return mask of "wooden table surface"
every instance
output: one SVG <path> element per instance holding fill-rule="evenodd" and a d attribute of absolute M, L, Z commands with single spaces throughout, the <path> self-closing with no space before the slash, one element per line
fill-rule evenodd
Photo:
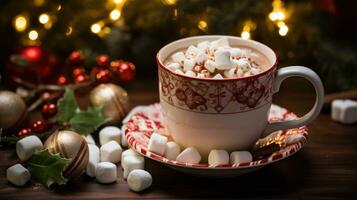
<path fill-rule="evenodd" d="M 122 169 L 118 169 L 118 179 L 115 184 L 103 185 L 97 183 L 84 175 L 78 179 L 71 182 L 65 186 L 48 189 L 38 184 L 27 184 L 24 188 L 15 187 L 6 181 L 6 169 L 17 161 L 15 152 L 12 148 L 0 149 L 0 200 L 21 199 L 113 199 L 133 198 L 140 199 L 146 198 L 150 199 L 205 198 L 223 198 L 228 197 L 232 198 L 267 199 L 357 199 L 357 125 L 344 125 L 331 121 L 329 112 L 323 112 L 314 122 L 309 125 L 309 137 L 306 146 L 292 157 L 265 167 L 253 173 L 233 178 L 217 179 L 199 178 L 179 173 L 156 162 L 146 159 L 146 169 L 153 175 L 153 184 L 150 189 L 141 193 L 131 192 L 122 177 Z M 308 111 L 313 104 L 314 98 L 314 92 L 307 82 L 293 79 L 285 81 L 281 90 L 274 98 L 274 103 L 288 108 L 300 116 Z M 157 83 L 153 81 L 137 81 L 128 87 L 128 90 L 134 105 L 154 103 L 158 101 Z"/>

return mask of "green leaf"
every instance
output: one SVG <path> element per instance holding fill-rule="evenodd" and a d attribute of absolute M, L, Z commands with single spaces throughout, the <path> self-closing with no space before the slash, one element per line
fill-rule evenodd
<path fill-rule="evenodd" d="M 58 102 L 58 121 L 63 124 L 68 123 L 70 120 L 75 114 L 77 109 L 78 109 L 78 105 L 75 98 L 73 90 L 66 88 L 63 98 L 61 98 Z"/>
<path fill-rule="evenodd" d="M 48 150 L 47 149 L 42 151 L 34 153 L 28 162 L 27 165 L 31 175 L 31 178 L 36 181 L 48 187 L 50 187 L 53 183 L 57 183 L 58 185 L 62 185 L 66 183 L 67 179 L 63 177 L 63 173 L 62 175 L 64 168 L 72 161 L 69 159 L 65 159 L 60 157 L 59 154 L 50 154 Z"/>
<path fill-rule="evenodd" d="M 93 132 L 94 131 L 106 121 L 106 119 L 103 115 L 101 111 L 102 109 L 99 107 L 90 107 L 85 111 L 81 111 L 77 112 L 69 122 L 70 123 L 73 130 L 82 135 L 87 135 Z"/>

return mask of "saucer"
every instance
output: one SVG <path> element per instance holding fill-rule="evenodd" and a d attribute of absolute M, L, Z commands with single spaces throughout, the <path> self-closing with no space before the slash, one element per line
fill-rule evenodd
<path fill-rule="evenodd" d="M 307 136 L 307 129 L 305 126 L 285 131 L 277 131 L 264 138 L 258 140 L 255 146 L 256 147 L 262 146 L 270 143 L 273 141 L 281 146 L 280 148 L 266 157 L 260 158 L 251 162 L 222 165 L 210 165 L 206 163 L 202 163 L 196 164 L 180 162 L 174 160 L 170 160 L 160 155 L 148 151 L 147 147 L 150 137 L 153 132 L 157 132 L 166 136 L 171 140 L 170 136 L 166 131 L 160 105 L 161 104 L 158 103 L 146 106 L 137 106 L 131 111 L 123 121 L 123 132 L 124 132 L 130 147 L 142 155 L 150 159 L 161 163 L 178 171 L 188 174 L 207 177 L 231 177 L 249 173 L 269 164 L 282 160 L 292 155 L 301 149 L 306 142 Z M 295 114 L 283 108 L 272 104 L 269 115 L 269 121 L 282 121 L 295 119 L 299 118 Z"/>

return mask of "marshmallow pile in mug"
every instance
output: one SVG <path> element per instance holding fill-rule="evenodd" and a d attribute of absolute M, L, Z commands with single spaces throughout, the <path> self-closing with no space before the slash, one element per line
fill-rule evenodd
<path fill-rule="evenodd" d="M 193 45 L 189 46 L 186 50 L 175 52 L 165 64 L 168 69 L 178 74 L 184 74 L 191 77 L 220 79 L 227 78 L 234 78 L 245 77 L 257 74 L 263 71 L 264 67 L 257 61 L 262 59 L 258 52 L 248 48 L 240 47 L 230 47 L 227 37 L 223 37 L 212 42 L 206 41 L 201 42 L 195 46 Z"/>

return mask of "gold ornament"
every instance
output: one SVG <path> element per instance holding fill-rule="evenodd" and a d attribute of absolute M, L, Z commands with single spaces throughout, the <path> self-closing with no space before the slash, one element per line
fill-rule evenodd
<path fill-rule="evenodd" d="M 25 104 L 23 100 L 20 96 L 13 92 L 9 91 L 0 91 L 0 128 L 7 129 L 11 129 L 16 127 L 20 125 L 21 123 L 25 118 L 27 114 L 27 109 Z"/>
<path fill-rule="evenodd" d="M 87 143 L 82 136 L 75 132 L 66 130 L 61 131 L 57 131 L 50 136 L 46 141 L 44 145 L 44 148 L 49 150 L 50 153 L 55 154 L 59 153 L 62 158 L 71 159 L 70 165 L 66 166 L 63 172 L 64 177 L 68 178 L 73 177 L 79 176 L 84 170 L 88 164 L 89 154 Z"/>
<path fill-rule="evenodd" d="M 117 85 L 113 84 L 100 84 L 91 91 L 90 96 L 90 102 L 95 106 L 101 106 L 102 108 L 103 115 L 110 118 L 112 123 L 120 123 L 120 122 L 125 116 L 129 110 L 130 106 L 129 98 L 128 94 L 124 89 Z"/>

